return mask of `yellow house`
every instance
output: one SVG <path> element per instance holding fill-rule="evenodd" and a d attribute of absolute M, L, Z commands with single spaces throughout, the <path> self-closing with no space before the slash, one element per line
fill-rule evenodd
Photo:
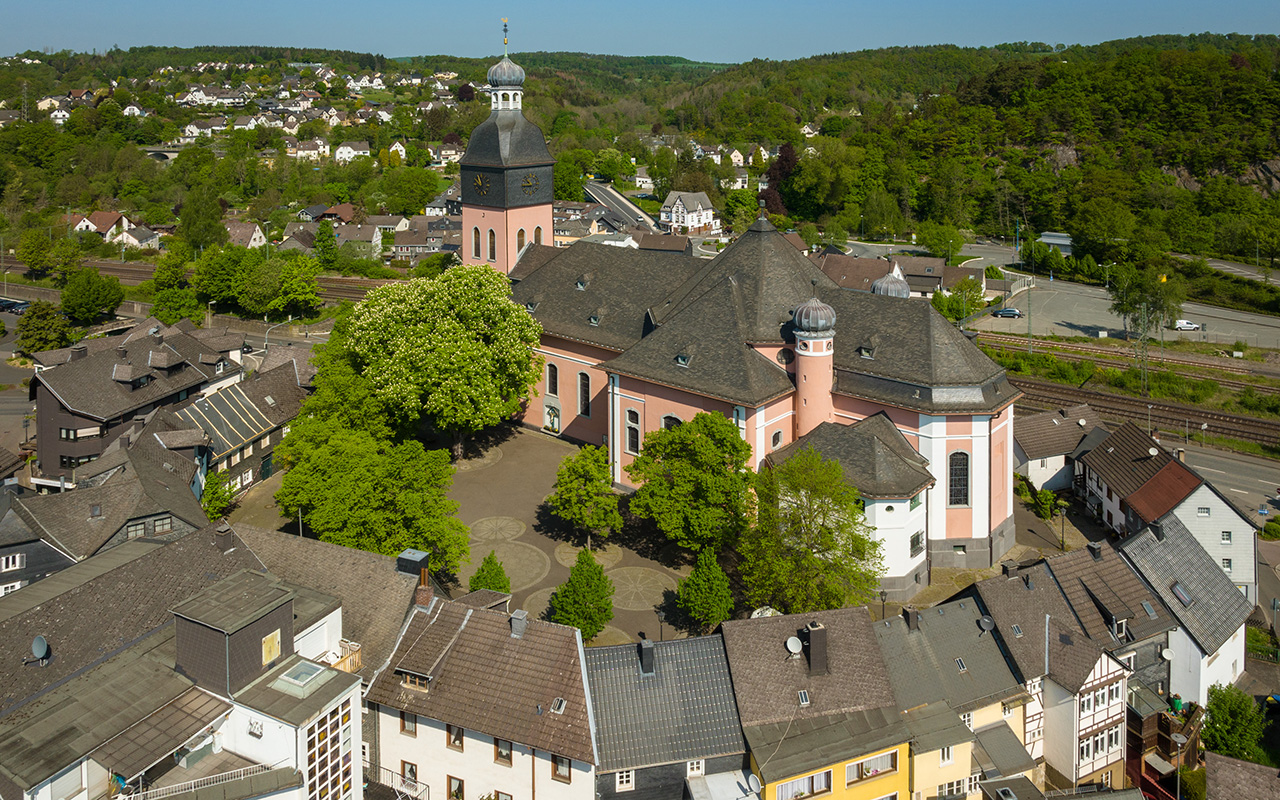
<path fill-rule="evenodd" d="M 777 738 L 784 727 L 767 726 L 746 729 L 752 769 L 762 784 L 761 800 L 786 800 L 829 795 L 832 800 L 907 800 L 909 793 L 908 751 L 905 727 L 894 709 L 877 709 L 869 714 L 836 716 L 815 726 L 807 725 L 800 731 L 790 731 L 781 739 Z M 885 746 L 891 739 L 899 742 Z"/>

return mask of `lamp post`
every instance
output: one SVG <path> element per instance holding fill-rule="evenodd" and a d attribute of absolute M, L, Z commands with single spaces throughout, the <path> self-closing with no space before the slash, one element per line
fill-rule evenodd
<path fill-rule="evenodd" d="M 269 335 L 271 331 L 278 327 L 291 323 L 292 319 L 292 315 L 289 315 L 288 320 L 269 327 L 264 337 L 264 346 L 263 350 L 264 354 L 269 350 Z"/>
<path fill-rule="evenodd" d="M 1181 782 L 1182 752 L 1183 746 L 1188 742 L 1188 738 L 1184 735 L 1180 733 L 1174 733 L 1170 738 L 1178 745 L 1178 757 L 1176 787 L 1176 799 L 1181 800 L 1180 786 Z"/>
<path fill-rule="evenodd" d="M 1150 404 L 1147 404 L 1148 418 L 1148 424 L 1147 431 L 1149 437 L 1151 434 L 1151 411 L 1154 405 Z"/>
<path fill-rule="evenodd" d="M 665 611 L 663 609 L 659 609 L 656 613 L 659 622 L 660 630 L 660 642 L 664 641 L 664 626 L 666 615 Z"/>
<path fill-rule="evenodd" d="M 879 597 L 881 601 L 882 607 L 882 613 L 881 620 L 885 619 L 886 614 L 885 609 L 885 605 L 887 598 L 887 591 L 883 589 L 879 591 Z"/>

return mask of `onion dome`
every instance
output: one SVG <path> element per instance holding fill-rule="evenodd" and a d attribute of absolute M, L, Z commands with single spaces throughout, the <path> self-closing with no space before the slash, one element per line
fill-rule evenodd
<path fill-rule="evenodd" d="M 795 308 L 793 320 L 796 330 L 807 333 L 823 333 L 833 331 L 836 319 L 835 309 L 814 297 Z"/>
<path fill-rule="evenodd" d="M 873 294 L 905 298 L 910 297 L 910 287 L 898 266 L 895 262 L 889 273 L 873 282 L 871 290 Z"/>
<path fill-rule="evenodd" d="M 488 70 L 487 77 L 488 82 L 491 87 L 512 87 L 523 86 L 526 77 L 524 69 L 510 60 L 505 54 L 502 59 Z"/>

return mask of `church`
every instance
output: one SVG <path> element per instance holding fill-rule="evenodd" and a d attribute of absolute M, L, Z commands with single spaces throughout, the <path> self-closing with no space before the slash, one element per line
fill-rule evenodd
<path fill-rule="evenodd" d="M 763 217 L 712 260 L 672 252 L 617 248 L 584 242 L 560 249 L 542 244 L 552 222 L 552 159 L 540 130 L 521 114 L 524 71 L 505 57 L 489 71 L 492 113 L 474 132 L 461 163 L 465 261 L 489 264 L 513 280 L 513 296 L 544 326 L 539 353 L 545 361 L 542 379 L 525 413 L 525 424 L 574 441 L 607 445 L 615 484 L 628 487 L 627 465 L 636 457 L 647 432 L 680 424 L 700 412 L 721 413 L 734 422 L 752 449 L 752 466 L 780 462 L 807 445 L 840 462 L 847 479 L 861 491 L 876 538 L 882 541 L 886 571 L 881 586 L 895 602 L 908 600 L 929 583 L 929 568 L 992 566 L 1013 544 L 1013 404 L 1018 395 L 1000 368 L 924 300 L 909 298 L 905 280 L 891 272 L 866 291 L 840 288 Z"/>

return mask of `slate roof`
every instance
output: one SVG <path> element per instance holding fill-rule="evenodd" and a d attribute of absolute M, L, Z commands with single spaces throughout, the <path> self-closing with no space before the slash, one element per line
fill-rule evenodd
<path fill-rule="evenodd" d="M 1173 456 L 1133 423 L 1127 421 L 1104 439 L 1088 453 L 1083 455 L 1080 460 L 1100 477 L 1112 491 L 1125 498 L 1136 492 L 1169 463 L 1174 460 Z M 1153 456 L 1149 452 L 1153 447 L 1158 452 Z"/>
<path fill-rule="evenodd" d="M 104 421 L 169 397 L 184 389 L 194 388 L 215 377 L 214 366 L 204 363 L 210 350 L 186 333 L 174 332 L 165 335 L 159 343 L 155 337 L 142 337 L 96 352 L 56 369 L 40 372 L 33 377 L 29 395 L 34 399 L 37 382 L 43 383 L 64 406 L 80 415 Z M 181 359 L 181 366 L 169 371 L 147 367 L 152 351 L 173 350 Z M 112 376 L 118 366 L 152 376 L 150 383 L 131 390 L 129 385 L 118 381 Z M 230 378 L 240 371 L 240 365 L 225 359 L 224 370 L 218 378 Z"/>
<path fill-rule="evenodd" d="M 104 573 L 91 561 L 73 566 L 26 589 L 57 580 L 46 588 L 69 587 L 29 608 L 22 591 L 0 598 L 0 652 L 26 653 L 35 635 L 45 635 L 54 656 L 46 668 L 23 667 L 18 659 L 0 661 L 0 721 L 28 698 L 99 663 L 173 619 L 169 609 L 194 593 L 243 569 L 260 569 L 262 565 L 250 550 L 240 546 L 224 554 L 214 542 L 212 526 L 133 558 Z M 5 613 L 12 602 L 24 609 L 10 616 Z"/>
<path fill-rule="evenodd" d="M 1177 518 L 1170 513 L 1157 523 L 1126 539 L 1119 546 L 1122 553 L 1173 614 L 1206 655 L 1215 653 L 1245 622 L 1252 610 L 1251 605 L 1221 568 Z M 1171 589 L 1176 582 L 1190 598 L 1191 606 L 1184 605 Z"/>
<path fill-rule="evenodd" d="M 640 237 L 638 242 L 640 249 L 649 250 L 658 250 L 670 252 L 685 253 L 688 246 L 688 236 L 668 235 L 649 233 Z"/>
<path fill-rule="evenodd" d="M 994 637 L 978 627 L 982 613 L 973 599 L 963 599 L 920 610 L 918 630 L 909 630 L 906 619 L 900 615 L 875 623 L 874 629 L 898 707 L 907 709 L 933 702 L 945 702 L 957 712 L 971 711 L 1022 694 L 1020 683 L 1010 669 Z M 956 662 L 956 658 L 963 660 L 964 670 Z"/>
<path fill-rule="evenodd" d="M 1078 631 L 1070 608 L 1045 564 L 1041 562 L 1014 569 L 1010 575 L 1001 575 L 978 582 L 973 587 L 986 611 L 996 622 L 996 629 L 1023 683 L 1044 675 L 1045 614 L 1059 625 Z M 1021 635 L 1012 629 L 1016 624 Z"/>
<path fill-rule="evenodd" d="M 1275 768 L 1236 759 L 1206 751 L 1206 766 L 1207 798 L 1229 798 L 1233 800 L 1271 800 L 1280 795 L 1280 772 Z"/>
<path fill-rule="evenodd" d="M 554 258 L 566 251 L 552 246 L 529 243 L 519 254 L 517 262 L 507 277 L 514 283 L 519 282 Z"/>
<path fill-rule="evenodd" d="M 716 635 L 654 643 L 654 675 L 641 674 L 638 644 L 588 648 L 584 653 L 596 724 L 600 758 L 599 771 L 606 772 L 745 753 L 746 747 L 737 713 L 722 636 Z"/>
<path fill-rule="evenodd" d="M 1014 431 L 1014 439 L 1029 459 L 1039 459 L 1071 454 L 1090 431 L 1105 426 L 1096 411 L 1086 404 L 1081 405 L 1024 416 L 1019 416 Z"/>
<path fill-rule="evenodd" d="M 789 721 L 747 727 L 743 730 L 752 753 L 770 753 L 767 760 L 759 765 L 760 776 L 768 784 L 875 752 L 908 741 L 910 733 L 903 716 L 891 706 L 852 712 L 846 712 L 819 717 L 807 717 Z"/>
<path fill-rule="evenodd" d="M 671 191 L 663 202 L 662 210 L 668 210 L 674 207 L 677 201 L 681 202 L 687 210 L 712 209 L 713 205 L 705 192 L 693 192 Z"/>
<path fill-rule="evenodd" d="M 250 222 L 232 222 L 228 221 L 223 223 L 228 233 L 230 244 L 242 247 L 248 247 L 255 233 L 260 232 L 257 224 Z"/>
<path fill-rule="evenodd" d="M 841 288 L 870 292 L 874 281 L 886 275 L 892 267 L 891 262 L 878 258 L 863 258 L 833 254 L 817 256 L 816 261 L 822 271 Z"/>
<path fill-rule="evenodd" d="M 286 582 L 306 586 L 337 598 L 342 603 L 343 637 L 360 644 L 362 668 L 356 673 L 367 680 L 390 657 L 406 615 L 413 602 L 417 578 L 395 571 L 395 558 L 250 526 L 237 524 L 234 531 L 270 572 Z"/>
<path fill-rule="evenodd" d="M 895 699 L 873 629 L 870 614 L 864 606 L 798 615 L 786 615 L 727 621 L 721 627 L 732 676 L 734 691 L 743 727 L 821 718 L 833 715 L 861 712 L 894 705 Z M 784 646 L 788 638 L 794 636 L 811 621 L 819 621 L 827 630 L 829 673 L 810 676 L 807 657 L 791 658 Z M 796 693 L 802 689 L 809 691 L 810 706 L 799 707 Z"/>
<path fill-rule="evenodd" d="M 521 638 L 512 637 L 509 615 L 434 598 L 428 607 L 415 606 L 388 664 L 380 668 L 366 696 L 370 701 L 593 764 L 598 764 L 580 634 L 577 629 L 530 618 Z M 426 691 L 404 686 L 399 670 L 433 678 Z M 562 714 L 550 710 L 557 697 L 567 701 Z"/>
<path fill-rule="evenodd" d="M 466 150 L 460 161 L 461 166 L 528 166 L 553 164 L 554 160 L 549 151 L 542 130 L 525 118 L 519 109 L 495 109 L 486 120 L 476 127 L 471 133 Z"/>
<path fill-rule="evenodd" d="M 1178 624 L 1159 597 L 1153 593 L 1110 543 L 1098 543 L 1096 560 L 1092 548 L 1085 548 L 1052 557 L 1048 561 L 1048 565 L 1074 613 L 1076 620 L 1088 637 L 1110 651 L 1170 630 Z M 1116 640 L 1108 621 L 1113 616 L 1126 621 L 1129 638 L 1124 641 Z"/>
<path fill-rule="evenodd" d="M 911 498 L 936 481 L 927 468 L 928 461 L 913 448 L 885 413 L 881 412 L 851 425 L 823 422 L 805 436 L 766 456 L 771 465 L 780 465 L 808 447 L 812 447 L 825 459 L 834 459 L 840 463 L 846 481 L 858 489 L 861 496 L 875 499 L 886 498 Z"/>
<path fill-rule="evenodd" d="M 274 577 L 258 572 L 244 570 L 190 596 L 173 608 L 174 614 L 229 634 L 234 633 L 294 598 L 294 592 Z"/>

